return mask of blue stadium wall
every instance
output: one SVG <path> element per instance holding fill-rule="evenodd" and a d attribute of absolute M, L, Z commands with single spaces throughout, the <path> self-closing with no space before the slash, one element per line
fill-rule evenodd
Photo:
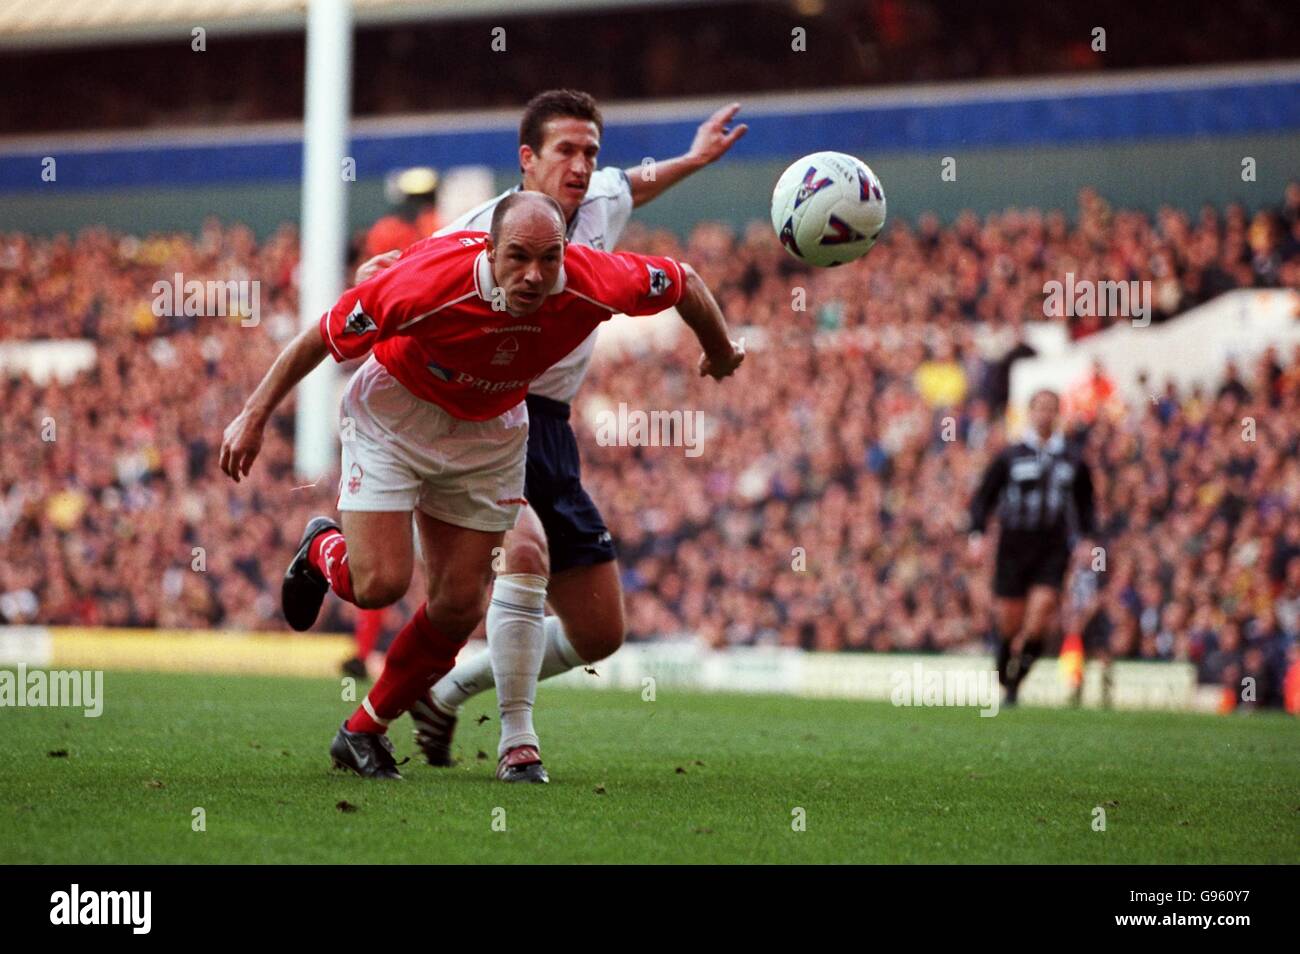
<path fill-rule="evenodd" d="M 866 157 L 886 185 L 892 217 L 909 217 L 930 210 L 948 220 L 965 208 L 982 212 L 1019 205 L 1073 209 L 1078 189 L 1091 185 L 1116 204 L 1149 209 L 1163 203 L 1189 208 L 1238 200 L 1251 209 L 1277 202 L 1286 182 L 1300 177 L 1300 63 L 1275 66 L 747 98 L 743 115 L 752 127 L 725 162 L 705 171 L 638 213 L 642 221 L 682 231 L 703 218 L 742 223 L 766 216 L 767 195 L 779 172 L 800 153 L 832 148 Z M 209 215 L 247 222 L 262 234 L 299 217 L 302 150 L 298 126 L 0 141 L 0 229 L 50 234 L 97 223 L 128 231 L 193 230 Z M 516 115 L 506 112 L 472 117 L 443 115 L 355 123 L 350 154 L 356 161 L 357 181 L 349 185 L 352 228 L 363 227 L 384 211 L 382 179 L 389 170 L 414 164 L 490 166 L 502 188 L 516 181 Z M 716 102 L 609 106 L 602 162 L 624 166 L 678 154 L 688 146 L 696 126 Z M 56 158 L 57 181 L 42 181 L 42 161 Z M 956 181 L 941 178 L 946 156 L 955 160 Z M 1242 179 L 1243 159 L 1254 160 L 1255 181 Z"/>

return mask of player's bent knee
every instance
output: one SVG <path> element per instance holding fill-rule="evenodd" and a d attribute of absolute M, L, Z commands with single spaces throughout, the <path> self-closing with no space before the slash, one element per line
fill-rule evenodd
<path fill-rule="evenodd" d="M 428 616 L 436 625 L 454 635 L 468 635 L 483 617 L 485 606 L 484 590 L 460 586 L 451 588 L 443 587 L 427 596 Z"/>
<path fill-rule="evenodd" d="M 585 662 L 593 663 L 611 656 L 624 644 L 626 629 L 621 620 L 617 624 L 595 627 L 582 627 L 566 634 L 571 644 Z"/>
<path fill-rule="evenodd" d="M 357 606 L 362 609 L 379 609 L 384 608 L 400 601 L 405 594 L 407 587 L 388 581 L 381 581 L 359 587 L 354 583 L 354 594 Z"/>
<path fill-rule="evenodd" d="M 515 536 L 512 532 L 506 551 L 506 571 L 510 573 L 527 573 L 549 578 L 549 558 L 544 538 L 539 539 L 531 534 Z"/>
<path fill-rule="evenodd" d="M 409 584 L 409 577 L 404 579 L 396 575 L 379 572 L 372 573 L 358 572 L 355 565 L 352 570 L 353 593 L 357 606 L 363 609 L 380 609 L 398 602 L 406 594 Z"/>

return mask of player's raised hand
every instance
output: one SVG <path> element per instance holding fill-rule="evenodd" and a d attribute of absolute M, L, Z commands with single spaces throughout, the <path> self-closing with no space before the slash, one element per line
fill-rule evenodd
<path fill-rule="evenodd" d="M 222 471 L 238 483 L 243 476 L 247 476 L 262 444 L 264 429 L 264 422 L 254 419 L 245 409 L 225 428 L 219 461 Z"/>
<path fill-rule="evenodd" d="M 731 353 L 720 358 L 711 358 L 708 354 L 702 355 L 699 366 L 701 376 L 710 376 L 716 380 L 720 380 L 733 374 L 743 361 L 745 356 L 745 340 L 743 336 L 739 341 L 731 341 Z"/>
<path fill-rule="evenodd" d="M 399 259 L 402 254 L 401 250 L 395 249 L 372 257 L 358 267 L 355 274 L 355 284 L 359 284 L 367 280 L 380 271 L 389 267 Z"/>
<path fill-rule="evenodd" d="M 748 128 L 744 122 L 729 129 L 728 125 L 742 107 L 739 102 L 733 102 L 719 109 L 703 123 L 699 126 L 691 147 L 688 156 L 705 164 L 714 162 L 727 152 L 736 141 L 745 134 Z"/>

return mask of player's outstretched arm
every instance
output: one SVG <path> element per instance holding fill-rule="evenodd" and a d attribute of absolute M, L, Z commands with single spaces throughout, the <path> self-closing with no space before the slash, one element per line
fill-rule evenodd
<path fill-rule="evenodd" d="M 274 410 L 289 392 L 326 357 L 328 351 L 319 329 L 314 325 L 303 329 L 279 355 L 239 414 L 225 429 L 220 456 L 220 468 L 236 482 L 248 474 L 261 447 L 265 426 Z"/>
<path fill-rule="evenodd" d="M 712 293 L 690 265 L 681 263 L 685 279 L 682 295 L 676 307 L 683 320 L 692 330 L 704 351 L 699 367 L 701 376 L 707 375 L 719 380 L 733 374 L 744 359 L 744 339 L 734 343 L 730 338 L 724 317 Z"/>
<path fill-rule="evenodd" d="M 741 108 L 737 101 L 721 108 L 699 126 L 689 151 L 681 156 L 625 170 L 631 189 L 634 208 L 653 200 L 669 188 L 700 169 L 722 157 L 747 130 L 747 125 L 742 123 L 728 130 L 727 125 Z"/>

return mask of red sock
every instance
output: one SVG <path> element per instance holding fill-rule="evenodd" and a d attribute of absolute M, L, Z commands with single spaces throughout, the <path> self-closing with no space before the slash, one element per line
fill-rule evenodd
<path fill-rule="evenodd" d="M 384 733 L 389 722 L 405 711 L 428 690 L 433 683 L 453 667 L 456 656 L 468 637 L 455 639 L 441 633 L 433 627 L 426 614 L 426 607 L 423 603 L 413 617 L 396 636 L 387 654 L 383 671 L 364 701 L 347 723 L 348 730 L 372 733 Z"/>
<path fill-rule="evenodd" d="M 347 545 L 342 533 L 333 529 L 318 535 L 310 545 L 308 558 L 310 565 L 325 577 L 337 596 L 355 605 L 356 601 L 353 591 L 347 556 Z"/>
<path fill-rule="evenodd" d="M 363 609 L 359 611 L 355 627 L 355 636 L 357 652 L 357 657 L 364 660 L 374 651 L 383 627 L 384 620 L 386 613 L 386 609 L 371 610 Z"/>

